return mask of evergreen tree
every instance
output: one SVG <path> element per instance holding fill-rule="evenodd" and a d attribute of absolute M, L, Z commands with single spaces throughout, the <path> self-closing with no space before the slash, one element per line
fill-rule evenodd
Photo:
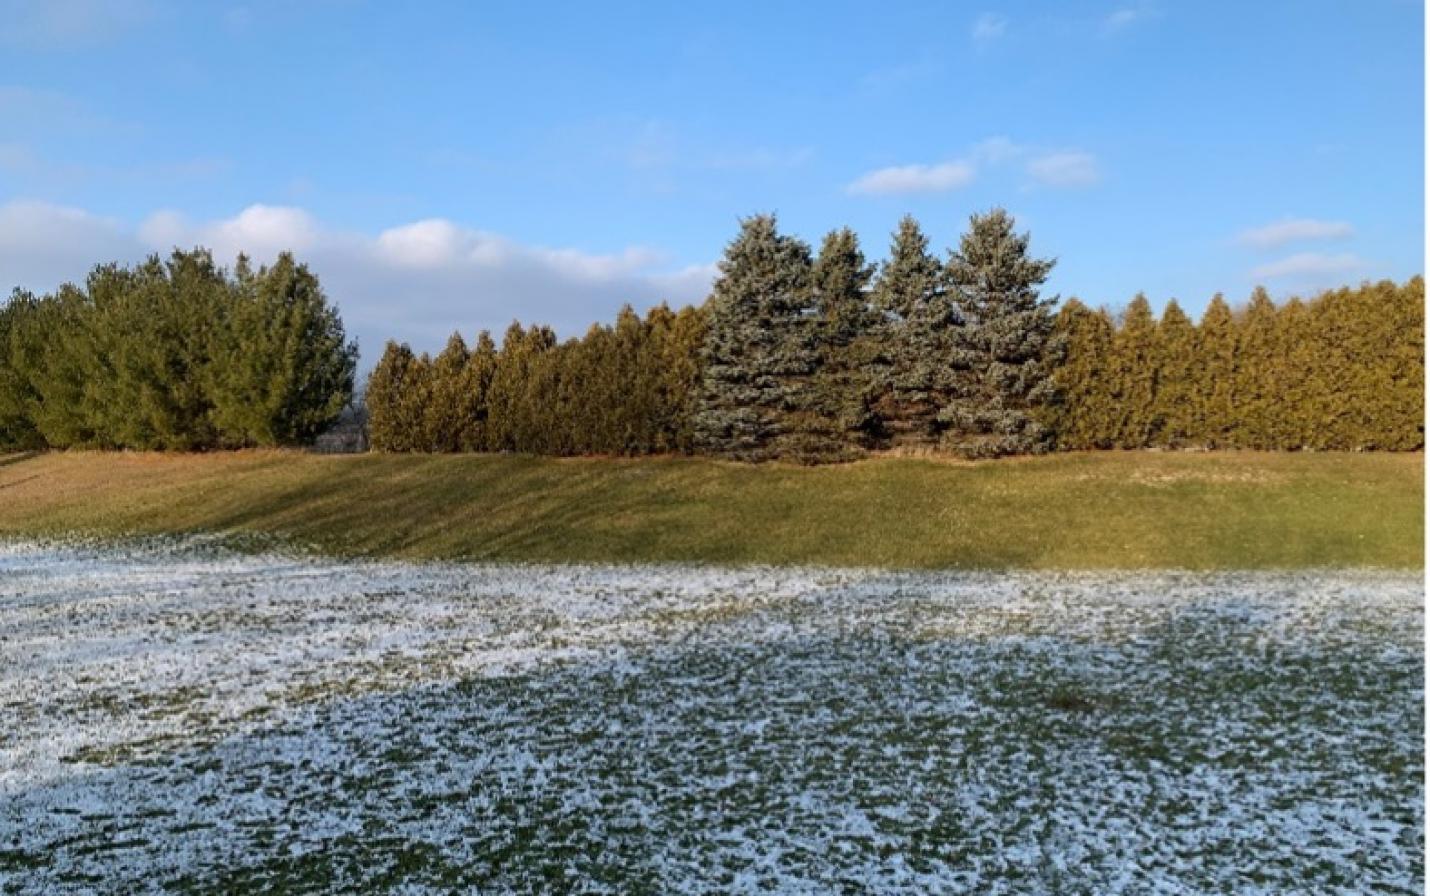
<path fill-rule="evenodd" d="M 1385 312 L 1380 316 L 1383 346 L 1379 368 L 1383 373 L 1377 408 L 1378 449 L 1403 451 L 1415 451 L 1424 449 L 1425 367 L 1425 293 L 1423 276 L 1415 276 L 1401 287 L 1387 280 L 1377 285 L 1376 290 L 1385 304 Z"/>
<path fill-rule="evenodd" d="M 400 416 L 401 389 L 412 355 L 410 347 L 389 339 L 382 355 L 369 376 L 364 392 L 364 401 L 368 414 L 369 438 L 373 451 L 405 451 L 409 440 L 403 431 Z"/>
<path fill-rule="evenodd" d="M 1051 408 L 1058 447 L 1073 450 L 1107 449 L 1115 444 L 1119 414 L 1111 383 L 1115 326 L 1105 309 L 1093 311 L 1074 298 L 1063 305 L 1056 319 L 1056 327 L 1062 343 L 1066 346 L 1066 359 L 1054 369 L 1056 404 Z"/>
<path fill-rule="evenodd" d="M 1202 426 L 1198 418 L 1197 382 L 1199 363 L 1196 327 L 1174 299 L 1166 305 L 1156 330 L 1156 356 L 1157 366 L 1156 389 L 1152 417 L 1161 424 L 1156 443 L 1178 449 L 1193 444 Z"/>
<path fill-rule="evenodd" d="M 1112 380 L 1119 411 L 1114 443 L 1116 447 L 1127 449 L 1145 448 L 1155 444 L 1162 424 L 1157 415 L 1158 368 L 1157 323 L 1146 297 L 1139 293 L 1123 312 L 1121 324 L 1114 340 Z"/>
<path fill-rule="evenodd" d="M 1316 435 L 1315 367 L 1319 364 L 1319 357 L 1314 348 L 1312 316 L 1302 300 L 1293 297 L 1276 310 L 1275 341 L 1277 347 L 1272 367 L 1267 374 L 1268 380 L 1276 385 L 1277 396 L 1268 425 L 1268 447 L 1284 450 L 1299 450 L 1314 446 Z"/>
<path fill-rule="evenodd" d="M 711 453 L 744 460 L 765 460 L 802 452 L 799 415 L 810 407 L 809 380 L 817 365 L 817 348 L 808 314 L 812 259 L 809 247 L 799 240 L 779 234 L 774 216 L 762 215 L 743 220 L 739 234 L 727 247 L 710 301 L 709 324 L 704 347 L 704 374 L 695 427 L 698 444 Z"/>
<path fill-rule="evenodd" d="M 479 334 L 462 372 L 458 397 L 460 422 L 457 439 L 458 450 L 471 452 L 489 450 L 488 429 L 490 388 L 497 364 L 497 349 L 489 332 L 483 329 Z"/>
<path fill-rule="evenodd" d="M 38 400 L 25 359 L 28 316 L 34 314 L 37 303 L 35 295 L 16 288 L 6 304 L 0 307 L 0 451 L 42 449 L 46 444 L 31 418 L 32 408 Z"/>
<path fill-rule="evenodd" d="M 87 379 L 79 405 L 100 446 L 150 449 L 187 450 L 212 446 L 218 439 L 212 420 L 213 403 L 205 382 L 214 345 L 213 332 L 229 310 L 231 285 L 205 249 L 191 252 L 175 251 L 166 262 L 154 255 L 132 270 L 109 264 L 95 268 L 85 286 L 90 350 L 82 361 Z"/>
<path fill-rule="evenodd" d="M 654 450 L 662 452 L 690 453 L 696 449 L 696 432 L 694 420 L 703 379 L 703 350 L 708 330 L 708 306 L 686 306 L 674 315 L 665 338 L 660 342 L 652 362 L 661 373 L 661 435 Z"/>
<path fill-rule="evenodd" d="M 1237 329 L 1233 314 L 1221 294 L 1215 294 L 1198 325 L 1197 340 L 1199 360 L 1196 384 L 1197 427 L 1193 440 L 1210 448 L 1232 448 L 1235 440 L 1237 413 L 1236 385 L 1238 380 L 1237 343 Z"/>
<path fill-rule="evenodd" d="M 1052 437 L 1040 420 L 1039 408 L 1055 398 L 1052 371 L 1061 360 L 1063 349 L 1054 332 L 1053 299 L 1042 299 L 1037 288 L 1045 282 L 1055 260 L 1034 258 L 1028 253 L 1029 235 L 1015 233 L 1013 217 L 999 207 L 985 214 L 974 214 L 956 252 L 950 253 L 947 270 L 965 324 L 962 337 L 970 370 L 966 385 L 943 410 L 939 417 L 952 426 L 959 450 L 970 457 L 1046 451 Z"/>
<path fill-rule="evenodd" d="M 906 215 L 893 235 L 889 259 L 881 266 L 872 291 L 873 304 L 882 316 L 875 320 L 874 342 L 877 348 L 866 361 L 876 373 L 874 387 L 879 394 L 875 402 L 879 428 L 885 431 L 894 445 L 936 445 L 948 424 L 941 414 L 959 396 L 969 362 L 962 348 L 959 329 L 962 322 L 948 294 L 943 267 L 928 251 L 928 241 L 916 220 Z"/>
<path fill-rule="evenodd" d="M 460 450 L 466 418 L 470 412 L 466 378 L 471 354 L 459 332 L 452 332 L 442 352 L 433 361 L 430 373 L 430 398 L 423 412 L 423 444 L 426 450 L 434 452 L 454 452 Z"/>
<path fill-rule="evenodd" d="M 870 305 L 868 290 L 875 268 L 867 263 L 853 231 L 846 227 L 826 234 L 812 269 L 813 294 L 818 323 L 818 372 L 814 381 L 814 409 L 821 424 L 821 439 L 827 443 L 832 456 L 849 456 L 857 449 L 873 445 L 879 434 L 879 418 L 875 408 L 880 389 L 872 374 L 879 349 L 876 332 L 883 317 Z"/>
<path fill-rule="evenodd" d="M 32 312 L 21 317 L 15 330 L 16 346 L 13 361 L 31 387 L 27 399 L 29 418 L 47 445 L 54 448 L 91 447 L 117 447 L 111 439 L 105 438 L 95 417 L 93 396 L 112 382 L 112 377 L 96 381 L 90 377 L 95 364 L 103 361 L 103 356 L 96 352 L 96 341 L 93 336 L 94 314 L 85 292 L 70 284 L 64 284 L 56 293 L 37 302 Z"/>
<path fill-rule="evenodd" d="M 515 321 L 506 331 L 493 373 L 489 396 L 488 432 L 492 450 L 531 452 L 543 441 L 541 429 L 547 410 L 543 405 L 546 378 L 540 367 L 543 355 L 556 347 L 555 334 L 547 327 L 533 326 L 525 328 Z"/>
<path fill-rule="evenodd" d="M 246 258 L 240 256 L 222 314 L 216 318 L 209 349 L 212 359 L 201 382 L 212 407 L 211 415 L 224 443 L 238 447 L 306 444 L 333 424 L 352 401 L 358 346 L 347 340 L 340 317 L 325 295 L 316 276 L 289 253 L 281 253 L 273 266 L 252 272 Z"/>
<path fill-rule="evenodd" d="M 1276 307 L 1263 287 L 1257 287 L 1237 323 L 1237 363 L 1235 416 L 1236 420 L 1235 443 L 1242 448 L 1267 449 L 1276 447 L 1276 418 L 1281 412 L 1282 397 L 1275 373 L 1278 362 L 1277 317 Z"/>

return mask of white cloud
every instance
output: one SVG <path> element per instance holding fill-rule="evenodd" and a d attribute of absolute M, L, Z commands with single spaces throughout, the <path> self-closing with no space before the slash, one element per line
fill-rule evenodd
<path fill-rule="evenodd" d="M 955 160 L 937 164 L 916 164 L 888 167 L 872 171 L 860 177 L 848 186 L 847 191 L 854 194 L 875 195 L 942 192 L 966 185 L 973 180 L 975 171 L 970 163 Z"/>
<path fill-rule="evenodd" d="M 1081 187 L 1093 185 L 1100 180 L 1100 173 L 1095 157 L 1089 153 L 1078 151 L 1063 151 L 1046 154 L 1030 160 L 1027 167 L 1028 174 L 1038 183 L 1053 187 Z"/>
<path fill-rule="evenodd" d="M 1019 143 L 1002 135 L 987 138 L 973 145 L 963 158 L 936 164 L 914 164 L 882 168 L 864 174 L 846 187 L 847 193 L 867 195 L 908 194 L 942 192 L 966 185 L 982 172 L 1017 163 L 1021 165 L 1034 184 L 1060 188 L 1087 187 L 1101 181 L 1101 172 L 1097 160 L 1091 153 L 1073 149 L 1051 151 L 1032 145 Z"/>
<path fill-rule="evenodd" d="M 453 223 L 444 219 L 430 219 L 386 230 L 377 236 L 377 246 L 383 256 L 397 266 L 420 268 L 437 267 L 455 262 L 460 250 L 460 233 Z"/>
<path fill-rule="evenodd" d="M 1349 222 L 1304 218 L 1286 218 L 1260 227 L 1249 229 L 1239 234 L 1236 240 L 1241 244 L 1259 249 L 1273 249 L 1297 241 L 1342 239 L 1353 235 L 1354 231 Z"/>
<path fill-rule="evenodd" d="M 1252 270 L 1253 277 L 1264 278 L 1298 278 L 1309 280 L 1343 274 L 1364 268 L 1364 261 L 1356 255 L 1348 253 L 1330 254 L 1308 252 L 1295 254 L 1279 260 L 1261 265 Z"/>
<path fill-rule="evenodd" d="M 704 300 L 715 274 L 714 265 L 696 265 L 668 271 L 663 254 L 639 245 L 612 253 L 594 253 L 573 248 L 533 246 L 436 217 L 386 229 L 374 236 L 327 227 L 302 208 L 255 204 L 228 218 L 196 222 L 175 211 L 157 211 L 134 228 L 80 210 L 39 202 L 16 201 L 0 204 L 0 273 L 5 291 L 15 285 L 46 292 L 66 280 L 80 280 L 97 261 L 135 262 L 151 252 L 165 253 L 174 247 L 208 246 L 220 261 L 230 265 L 241 250 L 257 264 L 268 262 L 280 251 L 292 248 L 321 278 L 328 295 L 338 303 L 349 333 L 361 341 L 364 368 L 374 363 L 388 337 L 410 342 L 417 350 L 439 350 L 453 328 L 470 337 L 479 329 L 489 329 L 498 337 L 513 318 L 552 325 L 563 335 L 580 335 L 592 321 L 610 320 L 626 301 L 641 310 L 664 299 L 675 305 Z"/>
<path fill-rule="evenodd" d="M 268 259 L 287 249 L 300 254 L 319 242 L 318 224 L 307 212 L 299 208 L 256 204 L 248 207 L 232 218 L 192 226 L 181 213 L 165 210 L 154 213 L 140 225 L 139 234 L 151 248 L 159 250 L 200 245 L 210 248 L 220 259 L 232 259 L 242 252 L 256 259 Z"/>
<path fill-rule="evenodd" d="M 1004 34 L 1008 25 L 1008 19 L 1004 16 L 995 13 L 985 12 L 979 16 L 972 27 L 971 34 L 975 41 L 981 43 L 987 43 L 995 40 Z"/>
<path fill-rule="evenodd" d="M 141 243 L 118 222 L 78 209 L 36 201 L 18 200 L 0 204 L 0 273 L 6 280 L 0 283 L 0 296 L 7 295 L 13 287 L 20 286 L 39 292 L 51 289 L 66 280 L 80 280 L 95 262 L 119 258 L 133 258 L 143 253 Z"/>

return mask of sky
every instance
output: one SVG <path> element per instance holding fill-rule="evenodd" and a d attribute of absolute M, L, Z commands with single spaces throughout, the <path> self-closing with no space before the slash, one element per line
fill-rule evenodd
<path fill-rule="evenodd" d="M 621 306 L 701 301 L 742 216 L 774 211 L 782 229 L 815 244 L 832 227 L 854 227 L 871 259 L 882 257 L 900 216 L 914 213 L 940 253 L 955 244 L 971 213 L 1002 205 L 1031 233 L 1034 253 L 1058 258 L 1047 292 L 1116 308 L 1141 291 L 1158 307 L 1173 297 L 1196 315 L 1217 291 L 1238 302 L 1262 283 L 1278 298 L 1368 279 L 1403 279 L 1424 271 L 1424 9 L 1414 0 L 1205 2 L 836 3 L 547 3 L 103 0 L 0 0 L 0 287 L 46 291 L 104 261 L 130 262 L 177 247 L 209 246 L 226 265 L 242 250 L 261 263 L 288 248 L 315 270 L 371 365 L 389 337 L 435 352 L 451 331 L 501 330 L 516 317 L 575 335 Z"/>

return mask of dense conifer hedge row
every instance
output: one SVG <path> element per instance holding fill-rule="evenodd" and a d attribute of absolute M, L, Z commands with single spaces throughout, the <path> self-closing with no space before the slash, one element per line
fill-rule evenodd
<path fill-rule="evenodd" d="M 455 333 L 439 356 L 416 355 L 405 345 L 390 342 L 369 380 L 366 395 L 372 446 L 377 450 L 434 452 L 467 451 L 518 451 L 553 455 L 687 453 L 695 447 L 689 409 L 699 374 L 699 356 L 705 333 L 705 315 L 691 306 L 676 313 L 661 305 L 641 318 L 628 307 L 622 310 L 613 326 L 593 326 L 583 338 L 559 342 L 548 327 L 511 325 L 498 349 L 487 332 L 481 332 L 471 348 Z"/>
<path fill-rule="evenodd" d="M 852 231 L 844 228 L 827 234 L 817 255 L 805 242 L 779 232 L 773 216 L 750 217 L 727 248 L 711 297 L 702 307 L 673 314 L 661 307 L 643 325 L 627 309 L 614 329 L 596 328 L 583 339 L 557 343 L 548 330 L 512 327 L 498 352 L 485 333 L 470 354 L 458 336 L 436 360 L 413 356 L 406 346 L 389 344 L 367 391 L 374 447 L 380 450 L 511 450 L 561 454 L 690 451 L 747 460 L 782 458 L 806 462 L 838 460 L 894 445 L 944 448 L 978 456 L 1047 450 L 1055 444 L 1042 410 L 1052 396 L 1052 371 L 1062 356 L 1051 302 L 1037 294 L 1053 263 L 1030 257 L 1027 236 L 1016 233 L 1006 212 L 973 216 L 969 231 L 945 262 L 932 255 L 916 221 L 906 217 L 895 234 L 889 262 L 877 268 L 867 262 Z M 471 403 L 462 410 L 427 396 L 440 392 Z"/>
<path fill-rule="evenodd" d="M 1053 262 L 1034 258 L 1007 214 L 975 215 L 956 248 L 938 258 L 912 217 L 899 222 L 886 261 L 871 265 L 848 228 L 829 232 L 818 249 L 780 232 L 773 216 L 748 218 L 727 248 L 711 297 L 700 307 L 651 309 L 643 319 L 627 306 L 612 325 L 594 325 L 582 338 L 559 341 L 547 327 L 511 325 L 499 345 L 483 331 L 470 346 L 456 333 L 436 358 L 390 342 L 370 378 L 366 398 L 372 447 L 389 452 L 517 451 L 552 455 L 698 453 L 748 460 L 834 461 L 888 448 L 950 451 L 974 457 L 1064 449 L 1138 448 L 1420 450 L 1424 443 L 1424 280 L 1367 284 L 1276 305 L 1261 288 L 1236 311 L 1218 295 L 1197 324 L 1173 301 L 1158 318 L 1141 295 L 1120 314 L 1039 296 Z M 231 275 L 199 249 L 131 267 L 97 266 L 84 284 L 38 298 L 18 290 L 0 309 L 0 448 L 92 447 L 184 450 L 307 443 L 332 423 L 351 399 L 356 352 L 312 273 L 288 255 L 255 273 L 242 257 Z"/>
<path fill-rule="evenodd" d="M 1059 446 L 1072 449 L 1170 447 L 1278 449 L 1418 450 L 1424 445 L 1424 280 L 1418 276 L 1401 285 L 1386 281 L 1322 293 L 1307 302 L 1295 298 L 1278 306 L 1258 287 L 1245 307 L 1235 312 L 1218 295 L 1195 326 L 1174 300 L 1157 319 L 1145 297 L 1136 297 L 1119 318 L 1070 300 L 1060 311 L 1057 328 L 1066 336 L 1067 360 L 1054 374 L 1059 400 L 1052 408 Z"/>
<path fill-rule="evenodd" d="M 241 256 L 232 274 L 217 266 L 207 250 L 176 251 L 166 262 L 155 256 L 132 268 L 112 264 L 95 267 L 83 286 L 68 285 L 40 298 L 18 289 L 0 309 L 0 448 L 84 447 L 181 450 L 304 444 L 331 425 L 351 399 L 357 353 L 313 274 L 287 254 L 255 272 Z"/>
<path fill-rule="evenodd" d="M 828 233 L 817 253 L 763 215 L 748 219 L 727 249 L 710 299 L 699 309 L 655 310 L 644 324 L 627 308 L 614 329 L 596 327 L 584 339 L 558 343 L 548 329 L 512 327 L 499 351 L 485 333 L 471 353 L 457 336 L 435 361 L 392 343 L 373 377 L 368 396 L 374 447 L 380 450 L 511 450 L 550 454 L 692 452 L 746 459 L 837 460 L 896 446 L 983 456 L 1061 449 L 1138 448 L 1418 450 L 1423 446 L 1423 281 L 1369 284 L 1275 305 L 1261 288 L 1240 311 L 1216 296 L 1199 325 L 1171 302 L 1159 320 L 1140 295 L 1118 316 L 1069 299 L 1057 313 L 1037 292 L 1053 263 L 1030 256 L 1028 242 L 1004 212 L 974 216 L 958 247 L 938 259 L 912 217 L 899 223 L 886 262 L 870 265 L 848 228 Z"/>

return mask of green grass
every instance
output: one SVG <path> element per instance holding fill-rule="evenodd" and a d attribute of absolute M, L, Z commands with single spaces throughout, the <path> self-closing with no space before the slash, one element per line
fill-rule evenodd
<path fill-rule="evenodd" d="M 517 561 L 789 563 L 931 568 L 1263 568 L 1325 566 L 1423 567 L 1423 458 L 1422 454 L 1090 453 L 973 463 L 890 457 L 831 467 L 755 466 L 686 458 L 565 460 L 514 456 L 322 456 L 288 452 L 243 452 L 205 455 L 62 453 L 0 457 L 0 536 L 95 535 L 109 537 L 198 532 L 270 538 L 336 555 Z"/>

